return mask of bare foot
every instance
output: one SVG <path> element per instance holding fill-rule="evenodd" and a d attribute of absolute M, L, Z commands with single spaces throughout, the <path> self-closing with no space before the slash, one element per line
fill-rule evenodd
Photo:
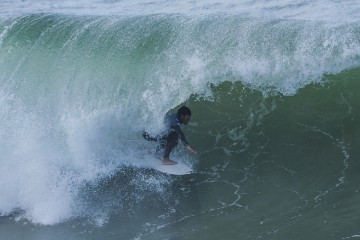
<path fill-rule="evenodd" d="M 174 165 L 178 163 L 174 161 L 169 159 L 170 158 L 163 158 L 162 164 L 167 165 Z"/>

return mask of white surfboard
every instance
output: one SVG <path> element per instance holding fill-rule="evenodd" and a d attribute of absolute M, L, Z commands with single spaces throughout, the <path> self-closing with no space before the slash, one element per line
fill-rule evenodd
<path fill-rule="evenodd" d="M 179 162 L 176 163 L 178 164 L 170 165 L 166 165 L 162 164 L 162 161 L 158 159 L 151 156 L 150 157 L 146 157 L 146 160 L 144 162 L 146 167 L 149 168 L 168 174 L 175 175 L 184 175 L 193 173 L 193 169 L 189 166 L 183 163 Z"/>
<path fill-rule="evenodd" d="M 153 168 L 158 171 L 169 174 L 176 175 L 185 175 L 193 173 L 193 172 L 192 168 L 182 163 L 178 162 L 177 164 L 173 165 L 165 165 L 160 161 L 159 160 L 159 164 L 154 166 Z"/>

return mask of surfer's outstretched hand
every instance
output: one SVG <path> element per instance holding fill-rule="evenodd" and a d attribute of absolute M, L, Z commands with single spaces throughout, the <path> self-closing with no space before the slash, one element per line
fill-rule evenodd
<path fill-rule="evenodd" d="M 189 145 L 187 145 L 187 149 L 194 154 L 198 153 Z"/>

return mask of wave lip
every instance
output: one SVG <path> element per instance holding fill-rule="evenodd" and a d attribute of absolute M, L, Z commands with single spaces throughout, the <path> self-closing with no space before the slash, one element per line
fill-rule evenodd
<path fill-rule="evenodd" d="M 99 92 L 106 92 L 114 98 L 115 90 L 124 92 L 129 88 L 138 95 L 142 95 L 146 103 L 152 103 L 146 98 L 155 98 L 159 90 L 163 98 L 207 91 L 206 84 L 217 84 L 223 81 L 241 81 L 256 89 L 277 91 L 287 95 L 293 94 L 299 89 L 312 82 L 319 82 L 324 74 L 335 74 L 346 69 L 350 69 L 360 65 L 360 57 L 359 25 L 355 23 L 336 25 L 324 22 L 246 18 L 236 16 L 222 15 L 193 17 L 177 15 L 162 15 L 127 17 L 77 17 L 41 14 L 22 17 L 1 22 L 3 29 L 0 33 L 0 41 L 2 81 L 8 81 L 25 75 L 47 84 L 45 79 L 57 75 L 58 84 L 65 88 L 64 82 L 68 81 L 81 91 L 86 81 L 91 81 L 92 94 Z M 171 85 L 185 90 L 179 94 L 169 90 Z M 82 79 L 76 81 L 68 80 L 72 77 L 69 73 Z M 50 68 L 49 72 L 44 72 L 43 68 Z M 140 89 L 140 85 L 145 85 L 145 89 Z"/>
<path fill-rule="evenodd" d="M 113 1 L 109 1 L 83 0 L 74 2 L 70 0 L 56 2 L 45 0 L 30 2 L 17 0 L 15 1 L 2 1 L 0 4 L 0 14 L 10 16 L 37 13 L 54 13 L 84 15 L 110 15 L 133 16 L 159 14 L 176 14 L 197 15 L 220 14 L 232 14 L 244 17 L 252 17 L 284 19 L 310 20 L 348 23 L 356 21 L 360 18 L 360 4 L 357 0 L 339 1 L 328 0 L 306 1 L 302 0 L 290 1 L 280 1 L 273 0 L 267 1 L 263 0 L 259 1 L 237 1 L 231 0 L 219 1 L 215 0 L 199 1 L 169 1 L 143 1 L 139 0 Z"/>

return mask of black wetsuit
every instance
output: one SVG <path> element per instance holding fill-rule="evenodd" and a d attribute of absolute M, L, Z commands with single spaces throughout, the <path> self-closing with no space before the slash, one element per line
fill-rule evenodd
<path fill-rule="evenodd" d="M 144 138 L 149 141 L 159 141 L 160 145 L 157 149 L 157 151 L 164 149 L 164 153 L 163 157 L 165 158 L 169 158 L 170 153 L 174 147 L 178 144 L 178 139 L 180 138 L 182 142 L 183 142 L 185 146 L 189 145 L 180 127 L 181 124 L 179 119 L 177 118 L 176 114 L 169 114 L 165 116 L 164 122 L 167 128 L 167 130 L 165 134 L 159 135 L 155 137 L 150 136 L 147 132 L 144 132 L 143 135 Z"/>

